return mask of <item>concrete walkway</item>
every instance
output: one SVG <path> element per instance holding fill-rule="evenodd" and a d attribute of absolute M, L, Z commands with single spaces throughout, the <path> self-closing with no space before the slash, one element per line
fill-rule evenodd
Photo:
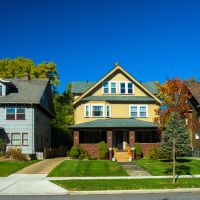
<path fill-rule="evenodd" d="M 36 163 L 23 169 L 19 171 L 15 174 L 5 177 L 0 178 L 0 195 L 61 195 L 68 194 L 68 191 L 54 184 L 47 179 L 46 178 L 47 174 L 55 167 L 66 159 L 67 158 L 56 158 L 54 159 L 50 159 L 44 160 L 38 163 Z"/>
<path fill-rule="evenodd" d="M 152 175 L 139 166 L 132 162 L 127 162 L 125 163 L 121 163 L 124 169 L 128 174 L 130 176 L 150 176 Z"/>

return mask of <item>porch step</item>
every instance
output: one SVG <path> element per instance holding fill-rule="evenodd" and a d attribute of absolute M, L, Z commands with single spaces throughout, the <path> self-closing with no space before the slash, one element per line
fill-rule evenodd
<path fill-rule="evenodd" d="M 131 155 L 127 155 L 129 154 L 125 151 L 126 152 L 115 152 L 114 157 L 115 158 L 117 162 L 131 162 Z"/>

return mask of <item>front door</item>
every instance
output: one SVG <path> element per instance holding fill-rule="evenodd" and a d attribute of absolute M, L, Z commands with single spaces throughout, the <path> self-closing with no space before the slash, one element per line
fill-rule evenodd
<path fill-rule="evenodd" d="M 115 132 L 116 136 L 116 146 L 118 149 L 119 150 L 123 150 L 123 144 L 124 136 L 124 132 L 120 130 L 119 130 Z"/>

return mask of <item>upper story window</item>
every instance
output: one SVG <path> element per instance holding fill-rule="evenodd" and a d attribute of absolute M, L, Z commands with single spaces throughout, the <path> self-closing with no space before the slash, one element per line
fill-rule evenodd
<path fill-rule="evenodd" d="M 0 87 L 0 96 L 3 96 L 3 88 L 1 84 Z"/>
<path fill-rule="evenodd" d="M 110 83 L 111 85 L 111 93 L 114 94 L 117 92 L 117 86 L 116 82 L 112 82 Z"/>
<path fill-rule="evenodd" d="M 130 105 L 129 109 L 130 117 L 137 118 L 144 118 L 148 117 L 148 106 L 146 105 Z"/>
<path fill-rule="evenodd" d="M 120 82 L 120 94 L 133 94 L 134 90 L 133 92 L 133 84 L 130 82 Z"/>
<path fill-rule="evenodd" d="M 25 120 L 25 108 L 17 108 L 10 107 L 6 108 L 6 120 Z"/>
<path fill-rule="evenodd" d="M 111 117 L 111 105 L 106 105 L 106 117 Z"/>
<path fill-rule="evenodd" d="M 86 104 L 84 108 L 84 117 L 90 117 L 90 105 L 88 104 Z"/>
<path fill-rule="evenodd" d="M 92 105 L 92 117 L 103 117 L 104 115 L 104 106 L 102 105 Z"/>
<path fill-rule="evenodd" d="M 109 84 L 106 80 L 104 83 L 103 81 L 103 93 L 105 94 L 109 93 Z"/>

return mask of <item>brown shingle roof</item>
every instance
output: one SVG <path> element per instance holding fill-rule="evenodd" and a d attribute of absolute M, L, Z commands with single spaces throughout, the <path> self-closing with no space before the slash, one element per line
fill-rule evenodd
<path fill-rule="evenodd" d="M 192 95 L 200 105 L 200 82 L 188 81 L 184 81 L 184 83 L 187 87 Z"/>

